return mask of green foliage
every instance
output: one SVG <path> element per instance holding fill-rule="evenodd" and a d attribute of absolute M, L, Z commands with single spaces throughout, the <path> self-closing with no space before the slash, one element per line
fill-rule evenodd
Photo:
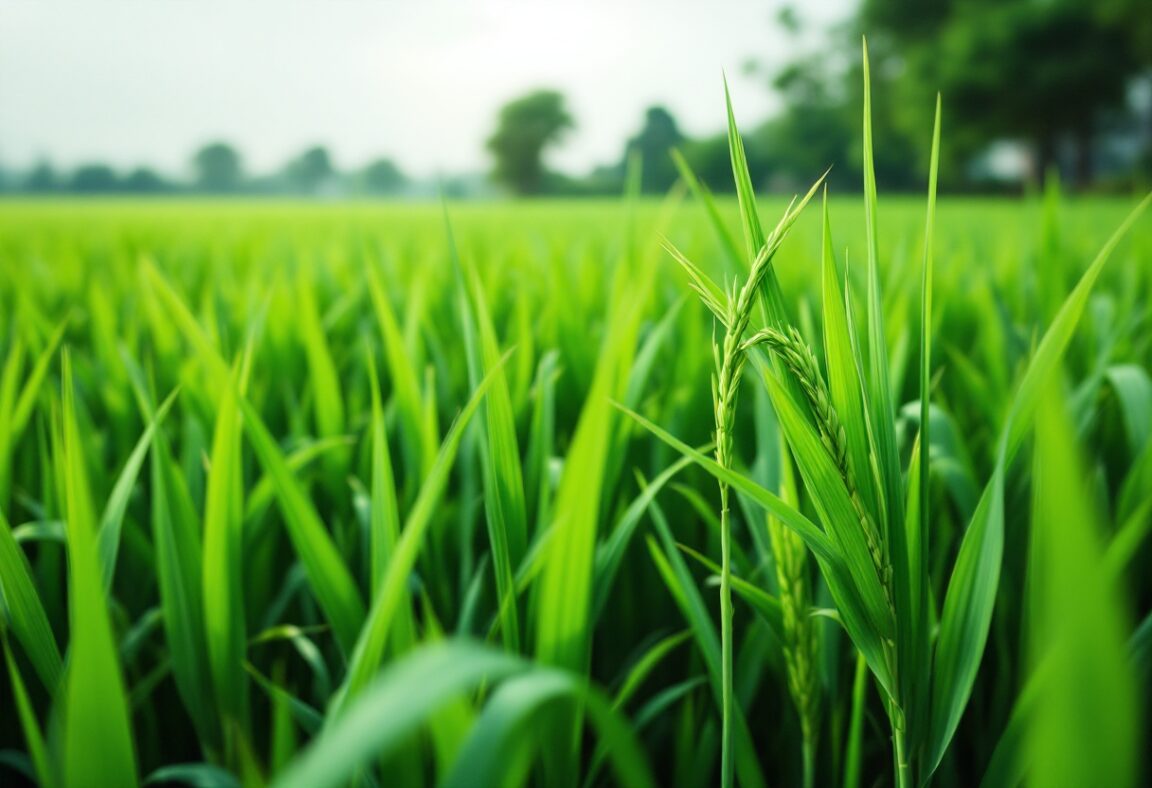
<path fill-rule="evenodd" d="M 713 198 L 686 149 L 675 161 L 693 202 L 640 200 L 637 169 L 630 200 L 454 206 L 448 234 L 439 207 L 217 203 L 8 203 L 0 222 L 0 445 L 0 705 L 0 782 L 132 784 L 139 780 L 221 785 L 719 785 L 726 768 L 738 785 L 1049 785 L 1071 774 L 1079 784 L 1138 785 L 1150 776 L 1144 752 L 1152 590 L 1145 572 L 1152 507 L 1152 352 L 1146 306 L 1152 299 L 1152 229 L 1131 200 L 935 201 L 938 159 L 927 155 L 929 201 L 886 197 L 880 172 L 894 142 L 878 122 L 859 148 L 866 199 L 825 197 L 819 210 L 755 195 L 754 154 L 736 129 L 734 113 L 720 152 L 737 198 Z M 938 153 L 952 122 L 946 111 L 927 145 Z"/>
<path fill-rule="evenodd" d="M 211 142 L 198 149 L 192 158 L 195 186 L 204 191 L 214 193 L 222 193 L 234 191 L 240 187 L 243 177 L 243 168 L 241 156 L 233 146 L 225 142 Z"/>
<path fill-rule="evenodd" d="M 638 156 L 642 163 L 641 180 L 641 190 L 646 193 L 663 193 L 672 187 L 677 178 L 677 169 L 670 152 L 682 143 L 684 138 L 675 119 L 664 106 L 653 106 L 646 109 L 643 125 L 639 132 L 629 139 L 625 147 L 625 157 L 620 169 L 625 170 L 629 156 Z"/>
<path fill-rule="evenodd" d="M 500 110 L 497 127 L 486 143 L 495 160 L 493 177 L 518 195 L 538 194 L 543 186 L 546 171 L 543 159 L 545 150 L 557 142 L 567 130 L 574 126 L 574 122 L 565 105 L 563 95 L 553 90 L 539 90 L 510 101 Z"/>
<path fill-rule="evenodd" d="M 889 42 L 882 59 L 903 61 L 895 88 L 907 103 L 923 103 L 938 89 L 947 96 L 953 119 L 947 150 L 952 160 L 960 162 L 997 138 L 1023 139 L 1033 145 L 1037 161 L 1033 175 L 1038 180 L 1055 161 L 1060 139 L 1075 139 L 1078 149 L 1074 174 L 1078 185 L 1091 181 L 1094 138 L 1109 112 L 1123 107 L 1129 80 L 1149 61 L 1147 13 L 1132 4 L 1116 2 L 1097 5 L 1068 0 L 1040 3 L 1029 0 L 917 3 L 904 0 L 867 0 L 861 7 L 859 28 Z M 897 109 L 898 122 L 906 129 L 914 114 Z M 1012 90 L 1005 90 L 1005 79 L 1010 80 Z"/>

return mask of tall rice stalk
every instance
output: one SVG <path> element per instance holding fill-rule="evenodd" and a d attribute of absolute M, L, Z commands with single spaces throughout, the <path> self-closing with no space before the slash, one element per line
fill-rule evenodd
<path fill-rule="evenodd" d="M 791 205 L 773 232 L 769 235 L 752 260 L 747 276 L 737 288 L 735 282 L 725 294 L 699 269 L 674 249 L 670 249 L 692 278 L 693 286 L 713 314 L 725 327 L 723 339 L 713 347 L 715 366 L 713 385 L 715 456 L 718 465 L 726 469 L 734 468 L 735 417 L 740 384 L 748 357 L 749 346 L 744 339 L 762 288 L 771 270 L 772 259 L 793 223 L 819 187 L 818 181 L 799 202 Z M 721 568 L 720 601 L 721 628 L 722 702 L 721 785 L 731 786 L 733 772 L 732 749 L 733 708 L 732 672 L 733 654 L 731 576 L 731 535 L 730 486 L 720 479 Z"/>

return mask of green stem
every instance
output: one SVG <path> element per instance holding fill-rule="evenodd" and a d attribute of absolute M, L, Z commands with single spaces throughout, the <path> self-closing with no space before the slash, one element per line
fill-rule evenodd
<path fill-rule="evenodd" d="M 802 748 L 803 766 L 803 788 L 814 788 L 815 782 L 815 747 L 814 736 L 805 731 Z"/>
<path fill-rule="evenodd" d="M 733 784 L 732 731 L 733 715 L 733 610 L 731 594 L 731 523 L 729 507 L 730 490 L 726 483 L 720 482 L 721 510 L 721 590 L 720 597 L 722 662 L 721 669 L 721 694 L 722 732 L 721 755 L 721 788 L 730 788 Z M 716 423 L 716 460 L 722 467 L 731 468 L 733 451 L 736 396 L 743 366 L 743 359 L 739 344 L 741 335 L 747 322 L 746 318 L 734 318 L 723 343 L 723 358 L 717 382 Z M 742 299 L 737 308 L 747 311 L 747 299 Z"/>
<path fill-rule="evenodd" d="M 896 777 L 897 788 L 911 788 L 912 784 L 910 766 L 906 749 L 906 731 L 902 724 L 897 724 L 898 715 L 903 716 L 898 707 L 893 701 L 891 714 Z"/>
<path fill-rule="evenodd" d="M 731 594 L 730 554 L 731 550 L 731 526 L 729 512 L 729 489 L 727 485 L 721 485 L 721 551 L 722 565 L 720 590 L 722 663 L 722 761 L 721 784 L 723 788 L 728 788 L 732 785 L 733 773 L 731 734 L 733 709 L 733 673 L 732 622 L 733 612 Z"/>

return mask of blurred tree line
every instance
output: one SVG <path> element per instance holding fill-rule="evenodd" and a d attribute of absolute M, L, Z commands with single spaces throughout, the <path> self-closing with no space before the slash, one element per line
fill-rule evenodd
<path fill-rule="evenodd" d="M 753 61 L 747 70 L 780 99 L 780 110 L 761 124 L 744 128 L 749 166 L 759 188 L 793 192 L 831 166 L 830 183 L 840 190 L 858 190 L 862 181 L 860 135 L 862 92 L 860 37 L 867 33 L 870 53 L 877 180 L 887 191 L 923 188 L 935 93 L 944 94 L 943 187 L 955 190 L 1018 190 L 1057 167 L 1066 182 L 1082 188 L 1124 188 L 1152 180 L 1152 0 L 862 0 L 853 18 L 831 30 L 808 30 L 799 5 L 782 8 L 774 20 L 801 50 L 787 62 Z M 630 160 L 641 161 L 640 188 L 646 193 L 665 193 L 679 176 L 670 151 L 678 149 L 698 176 L 715 192 L 732 189 L 725 132 L 695 138 L 685 135 L 667 107 L 648 107 L 616 160 L 577 177 L 547 166 L 547 156 L 577 125 L 561 93 L 543 88 L 515 98 L 500 109 L 486 147 L 494 162 L 488 179 L 467 175 L 421 184 L 410 181 L 393 160 L 382 158 L 354 170 L 340 171 L 324 146 L 310 147 L 271 174 L 249 174 L 239 150 L 225 142 L 212 142 L 197 150 L 190 160 L 191 177 L 177 181 L 144 167 L 122 172 L 97 162 L 60 173 L 45 161 L 22 173 L 0 171 L 0 190 L 30 193 L 163 193 L 338 196 L 436 194 L 467 196 L 492 193 L 492 184 L 516 195 L 607 195 L 621 192 Z"/>
<path fill-rule="evenodd" d="M 105 163 L 83 164 L 67 171 L 57 170 L 49 161 L 42 161 L 23 173 L 0 171 L 0 191 L 40 195 L 63 194 L 122 194 L 161 195 L 165 194 L 321 196 L 392 196 L 404 194 L 411 181 L 393 160 L 385 158 L 376 159 L 357 169 L 342 171 L 335 164 L 327 148 L 318 145 L 310 147 L 288 161 L 278 171 L 267 174 L 253 174 L 246 169 L 241 152 L 229 142 L 215 141 L 204 145 L 194 152 L 189 163 L 190 176 L 178 178 L 163 175 L 146 166 L 120 172 Z"/>
<path fill-rule="evenodd" d="M 854 18 L 823 35 L 820 47 L 782 64 L 751 63 L 748 68 L 781 98 L 782 110 L 761 125 L 743 130 L 752 175 L 765 189 L 795 190 L 832 165 L 829 181 L 840 189 L 857 190 L 862 182 L 860 134 L 862 95 L 861 35 L 868 35 L 873 89 L 873 125 L 878 183 L 888 190 L 921 189 L 925 179 L 935 94 L 944 96 L 943 186 L 956 190 L 1013 190 L 1041 180 L 1050 167 L 1060 169 L 1065 181 L 1079 187 L 1123 188 L 1152 179 L 1152 0 L 863 0 Z M 627 159 L 638 155 L 643 161 L 641 188 L 650 194 L 666 191 L 678 177 L 669 150 L 678 148 L 698 176 L 715 192 L 732 189 L 726 135 L 687 139 L 665 107 L 648 108 L 639 132 L 626 142 L 620 161 L 577 179 L 546 170 L 541 155 L 574 126 L 559 94 L 542 90 L 508 104 L 490 146 L 496 162 L 493 177 L 515 193 L 609 194 L 622 188 Z M 797 7 L 784 7 L 775 20 L 796 41 L 807 31 Z M 532 144 L 515 144 L 522 133 Z"/>

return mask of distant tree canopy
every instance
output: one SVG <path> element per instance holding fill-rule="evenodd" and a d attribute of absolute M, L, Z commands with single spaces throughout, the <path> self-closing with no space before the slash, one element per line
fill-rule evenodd
<path fill-rule="evenodd" d="M 288 163 L 284 171 L 285 178 L 293 190 L 310 195 L 315 195 L 336 173 L 330 154 L 324 146 L 314 146 L 307 149 Z"/>
<path fill-rule="evenodd" d="M 861 181 L 860 132 L 863 75 L 857 53 L 861 34 L 866 34 L 870 53 L 877 180 L 887 188 L 920 188 L 925 175 L 935 95 L 940 91 L 944 97 L 943 180 L 955 186 L 975 175 L 968 165 L 994 141 L 1006 139 L 1027 143 L 1033 154 L 1035 178 L 1059 157 L 1063 163 L 1075 151 L 1071 174 L 1081 185 L 1091 181 L 1099 131 L 1122 115 L 1128 87 L 1152 61 L 1152 20 L 1147 0 L 1101 0 L 1091 3 L 1074 0 L 863 0 L 855 20 L 833 32 L 832 49 L 849 53 L 846 57 L 828 57 L 828 45 L 768 71 L 768 83 L 784 100 L 784 110 L 747 135 L 748 155 L 754 178 L 792 187 L 833 165 L 829 181 L 858 188 Z M 803 18 L 794 8 L 786 8 L 776 19 L 788 35 L 803 32 Z M 719 156 L 703 156 L 709 145 L 686 145 L 690 161 L 718 162 Z M 1146 123 L 1144 141 L 1152 161 L 1152 123 Z"/>
<path fill-rule="evenodd" d="M 361 190 L 370 194 L 379 195 L 394 194 L 400 192 L 408 184 L 408 179 L 393 160 L 385 158 L 372 161 L 360 171 L 359 178 Z"/>
<path fill-rule="evenodd" d="M 237 191 L 241 186 L 244 176 L 241 156 L 233 146 L 224 142 L 213 142 L 203 146 L 194 155 L 192 161 L 194 173 L 194 185 L 198 190 L 214 193 L 227 193 Z"/>
<path fill-rule="evenodd" d="M 954 159 L 963 160 L 995 138 L 1014 138 L 1029 142 L 1035 153 L 1037 176 L 1055 160 L 1058 142 L 1069 141 L 1076 147 L 1075 178 L 1083 184 L 1091 180 L 1093 139 L 1106 115 L 1123 106 L 1129 80 L 1152 61 L 1152 13 L 1146 0 L 1104 0 L 1094 3 L 1071 0 L 863 0 L 859 26 L 869 34 L 879 75 L 893 74 L 891 81 L 901 99 L 898 105 L 912 109 L 894 114 L 892 122 L 910 132 L 910 120 L 924 118 L 916 108 L 930 105 L 936 90 L 944 94 L 947 110 L 947 146 Z"/>
<path fill-rule="evenodd" d="M 116 191 L 119 187 L 119 180 L 114 170 L 109 165 L 93 163 L 79 166 L 72 174 L 69 184 L 71 191 L 82 193 L 107 193 Z"/>
<path fill-rule="evenodd" d="M 46 193 L 54 191 L 61 186 L 60 178 L 52 164 L 46 161 L 41 161 L 30 170 L 24 178 L 22 186 L 24 190 L 33 193 Z"/>
<path fill-rule="evenodd" d="M 293 194 L 310 196 L 325 193 L 353 195 L 392 196 L 404 192 L 409 184 L 408 178 L 392 158 L 378 158 L 357 169 L 344 173 L 337 170 L 327 149 L 321 146 L 310 147 L 287 162 L 278 172 L 250 176 L 242 169 L 242 156 L 231 144 L 216 141 L 198 148 L 191 157 L 191 178 L 187 180 L 170 178 L 146 165 L 120 171 L 104 162 L 89 162 L 70 170 L 59 170 L 46 158 L 23 171 L 0 166 L 0 193 L 49 194 L 187 194 L 218 195 L 240 193 L 251 195 Z"/>
<path fill-rule="evenodd" d="M 678 173 L 670 152 L 682 144 L 685 139 L 671 113 L 664 106 L 654 106 L 646 109 L 644 124 L 639 133 L 628 141 L 625 148 L 625 166 L 629 157 L 638 155 L 642 162 L 641 179 L 641 190 L 647 193 L 667 191 L 676 181 Z"/>
<path fill-rule="evenodd" d="M 1152 176 L 1152 105 L 1140 111 L 1137 86 L 1152 96 L 1152 0 L 861 0 L 850 22 L 830 30 L 818 49 L 797 53 L 791 61 L 749 67 L 782 101 L 782 109 L 758 126 L 741 123 L 750 173 L 757 186 L 776 191 L 800 190 L 831 166 L 827 181 L 842 190 L 858 190 L 862 182 L 861 114 L 863 83 L 859 35 L 867 33 L 872 87 L 872 125 L 877 182 L 884 190 L 924 188 L 936 92 L 944 94 L 944 116 L 941 181 L 944 188 L 1013 189 L 1029 157 L 1011 156 L 1007 167 L 989 153 L 992 142 L 1022 142 L 1031 154 L 1033 180 L 1055 163 L 1079 186 L 1092 184 L 1098 166 L 1112 188 Z M 544 88 L 517 97 L 501 107 L 486 147 L 494 163 L 488 180 L 477 173 L 450 173 L 439 181 L 439 191 L 464 196 L 491 193 L 493 182 L 516 194 L 619 195 L 631 160 L 641 160 L 640 189 L 646 193 L 665 193 L 679 177 L 671 152 L 679 149 L 696 175 L 713 191 L 733 190 L 727 137 L 721 125 L 713 135 L 688 138 L 666 106 L 648 106 L 637 131 L 623 143 L 623 154 L 579 175 L 548 168 L 545 157 L 576 124 L 561 93 Z M 40 194 L 71 192 L 342 195 L 432 195 L 438 189 L 429 181 L 411 183 L 393 158 L 379 158 L 341 173 L 327 148 L 316 144 L 290 160 L 278 172 L 247 175 L 240 152 L 225 141 L 212 141 L 192 156 L 192 181 L 169 180 L 144 166 L 122 175 L 104 164 L 91 163 L 65 173 L 44 160 L 27 170 L 0 170 L 0 191 Z M 803 4 L 780 8 L 775 19 L 786 35 L 808 38 Z"/>
<path fill-rule="evenodd" d="M 123 178 L 121 185 L 123 191 L 128 192 L 146 194 L 155 194 L 170 191 L 173 187 L 167 180 L 153 170 L 147 167 L 138 167 Z"/>
<path fill-rule="evenodd" d="M 540 193 L 546 173 L 543 157 L 546 148 L 558 142 L 566 131 L 574 126 L 574 122 L 566 107 L 563 95 L 553 90 L 538 90 L 509 102 L 500 111 L 496 130 L 486 143 L 495 161 L 493 178 L 517 194 L 528 195 Z"/>

